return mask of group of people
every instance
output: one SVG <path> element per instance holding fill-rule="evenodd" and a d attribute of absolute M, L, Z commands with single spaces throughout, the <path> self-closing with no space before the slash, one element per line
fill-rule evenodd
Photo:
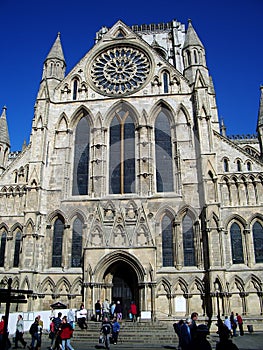
<path fill-rule="evenodd" d="M 67 316 L 62 317 L 62 313 L 60 312 L 59 311 L 57 317 L 53 317 L 51 318 L 50 327 L 49 337 L 51 341 L 50 348 L 50 350 L 61 350 L 59 349 L 66 350 L 64 349 L 74 350 L 70 342 L 70 340 L 72 337 L 74 329 L 74 323 L 75 317 L 74 313 L 71 308 L 68 312 Z"/>
<path fill-rule="evenodd" d="M 178 349 L 183 350 L 212 350 L 211 345 L 206 336 L 209 335 L 209 328 L 204 324 L 197 325 L 198 316 L 198 312 L 192 312 L 191 317 L 173 324 L 174 329 L 179 339 L 179 344 Z M 241 316 L 237 314 L 235 317 L 233 312 L 232 312 L 229 320 L 227 315 L 223 323 L 219 315 L 217 322 L 219 341 L 216 345 L 216 350 L 238 350 L 238 347 L 232 342 L 231 337 L 237 333 L 232 330 L 237 328 L 237 324 L 239 327 L 240 335 L 244 335 L 243 328 L 243 321 Z"/>
<path fill-rule="evenodd" d="M 243 322 L 242 316 L 237 313 L 236 312 L 236 316 L 232 310 L 230 317 L 226 316 L 225 317 L 224 323 L 228 329 L 231 337 L 234 337 L 238 335 L 237 332 L 237 328 L 239 328 L 239 335 L 242 336 L 244 335 Z"/>
<path fill-rule="evenodd" d="M 116 317 L 117 321 L 121 321 L 123 317 L 123 313 L 122 306 L 120 300 L 114 301 L 113 300 L 111 304 L 107 298 L 101 304 L 100 300 L 96 300 L 95 307 L 95 320 L 98 322 L 105 318 L 113 320 Z M 134 301 L 131 301 L 129 310 L 128 311 L 129 318 L 134 321 L 136 321 L 137 317 L 137 307 Z"/>
<path fill-rule="evenodd" d="M 102 336 L 103 341 L 105 345 L 106 349 L 110 349 L 110 343 L 117 344 L 120 330 L 120 324 L 115 316 L 112 320 L 111 322 L 108 318 L 109 317 L 105 317 L 102 322 L 100 332 Z M 100 338 L 101 340 L 101 335 Z"/>

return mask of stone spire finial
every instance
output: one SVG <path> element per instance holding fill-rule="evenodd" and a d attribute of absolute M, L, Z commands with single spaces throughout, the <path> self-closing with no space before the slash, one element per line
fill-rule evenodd
<path fill-rule="evenodd" d="M 0 119 L 0 142 L 5 144 L 9 146 L 10 146 L 10 141 L 8 129 L 6 117 L 6 112 L 7 108 L 5 105 L 2 110 L 2 113 Z"/>

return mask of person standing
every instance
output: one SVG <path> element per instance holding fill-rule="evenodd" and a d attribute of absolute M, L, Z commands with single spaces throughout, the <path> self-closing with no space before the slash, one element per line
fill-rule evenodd
<path fill-rule="evenodd" d="M 234 338 L 235 337 L 237 336 L 236 332 L 237 326 L 237 321 L 235 317 L 234 312 L 232 311 L 230 316 L 230 320 L 233 334 Z"/>
<path fill-rule="evenodd" d="M 137 318 L 137 307 L 134 301 L 132 301 L 130 307 L 130 312 L 132 316 L 132 321 L 135 322 Z"/>
<path fill-rule="evenodd" d="M 67 320 L 69 324 L 70 324 L 72 328 L 74 328 L 75 314 L 72 309 L 69 309 L 68 313 L 67 314 Z"/>
<path fill-rule="evenodd" d="M 97 300 L 96 304 L 95 302 L 95 309 L 96 321 L 99 322 L 101 321 L 101 305 L 100 300 Z"/>
<path fill-rule="evenodd" d="M 229 332 L 229 333 L 231 336 L 232 338 L 232 328 L 230 320 L 226 314 L 225 318 L 224 323 L 227 328 L 228 328 Z"/>
<path fill-rule="evenodd" d="M 78 320 L 78 323 L 81 329 L 87 329 L 88 327 L 86 322 L 87 318 L 87 310 L 84 305 L 83 302 L 80 306 L 79 315 L 80 316 Z"/>
<path fill-rule="evenodd" d="M 241 314 L 240 316 L 237 312 L 236 314 L 237 322 L 239 327 L 240 335 L 241 336 L 245 335 L 244 334 L 243 325 L 243 320 L 241 316 Z"/>
<path fill-rule="evenodd" d="M 18 347 L 18 340 L 22 344 L 24 348 L 26 347 L 27 343 L 24 339 L 23 337 L 24 333 L 24 323 L 22 315 L 19 314 L 17 319 L 16 328 L 15 340 L 15 344 L 14 348 L 17 349 Z"/>
<path fill-rule="evenodd" d="M 192 341 L 191 334 L 190 326 L 192 322 L 191 318 L 187 318 L 185 322 L 181 325 L 181 330 L 180 335 L 181 339 L 179 341 L 182 350 L 188 350 L 192 349 L 191 344 Z"/>
<path fill-rule="evenodd" d="M 110 316 L 110 307 L 109 300 L 106 298 L 104 302 L 102 304 L 103 315 L 103 319 L 111 317 Z"/>
<path fill-rule="evenodd" d="M 68 324 L 67 318 L 65 315 L 62 319 L 62 323 L 60 325 L 59 329 L 59 333 L 61 340 L 62 350 L 65 350 L 66 348 L 70 350 L 74 350 L 70 343 L 70 339 L 71 339 L 73 333 L 73 329 L 69 323 Z"/>
<path fill-rule="evenodd" d="M 189 326 L 190 327 L 191 337 L 191 341 L 193 345 L 195 342 L 196 337 L 197 327 L 196 321 L 198 320 L 198 314 L 197 312 L 193 312 L 191 315 L 191 322 Z"/>

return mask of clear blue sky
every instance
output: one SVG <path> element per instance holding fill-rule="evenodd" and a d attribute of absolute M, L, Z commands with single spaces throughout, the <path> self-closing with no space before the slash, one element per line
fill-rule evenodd
<path fill-rule="evenodd" d="M 194 27 L 206 49 L 207 64 L 215 86 L 219 116 L 224 118 L 228 135 L 239 134 L 255 133 L 258 112 L 260 92 L 259 88 L 263 83 L 263 27 L 262 23 L 263 13 L 263 0 L 189 0 L 185 1 L 169 0 L 135 0 L 131 1 L 81 0 L 70 1 L 66 0 L 0 0 L 1 27 L 0 34 L 1 53 L 0 58 L 0 109 L 6 104 L 9 130 L 12 150 L 20 150 L 24 140 L 29 141 L 35 100 L 42 74 L 43 63 L 58 33 L 61 32 L 61 39 L 67 66 L 67 73 L 78 62 L 93 45 L 96 32 L 104 25 L 110 27 L 119 19 L 128 25 L 167 22 L 175 19 L 187 25 L 187 20 L 190 18 Z"/>

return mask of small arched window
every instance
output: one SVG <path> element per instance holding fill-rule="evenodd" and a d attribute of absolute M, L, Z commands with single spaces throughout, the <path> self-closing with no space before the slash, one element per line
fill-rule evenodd
<path fill-rule="evenodd" d="M 233 223 L 230 228 L 231 245 L 232 251 L 232 258 L 233 264 L 237 264 L 244 263 L 243 246 L 242 239 L 241 230 L 238 224 L 237 223 Z"/>
<path fill-rule="evenodd" d="M 78 80 L 76 79 L 74 79 L 73 84 L 73 100 L 76 100 L 77 99 L 78 85 Z"/>
<path fill-rule="evenodd" d="M 240 172 L 242 170 L 241 165 L 241 164 L 240 160 L 237 160 L 237 171 Z"/>
<path fill-rule="evenodd" d="M 64 222 L 59 218 L 57 218 L 54 224 L 53 237 L 53 241 L 52 260 L 52 267 L 61 267 L 62 263 L 62 250 L 63 240 L 64 226 Z"/>
<path fill-rule="evenodd" d="M 187 54 L 187 57 L 188 65 L 191 65 L 191 54 L 189 50 L 188 50 L 186 54 Z"/>
<path fill-rule="evenodd" d="M 225 158 L 224 157 L 223 164 L 224 168 L 224 172 L 229 172 L 229 164 L 227 159 Z"/>
<path fill-rule="evenodd" d="M 247 162 L 247 171 L 251 171 L 252 169 L 252 167 L 251 162 Z"/>
<path fill-rule="evenodd" d="M 174 262 L 173 243 L 173 233 L 172 222 L 170 218 L 166 215 L 165 215 L 162 220 L 162 245 L 163 265 L 165 267 L 170 266 L 174 266 Z"/>
<path fill-rule="evenodd" d="M 5 259 L 6 243 L 6 236 L 7 238 L 6 232 L 3 232 L 1 236 L 0 245 L 1 243 L 0 250 L 0 267 L 4 267 Z"/>
<path fill-rule="evenodd" d="M 17 267 L 19 266 L 20 256 L 21 240 L 22 236 L 20 231 L 19 230 L 16 234 L 15 239 L 14 250 L 14 254 L 13 267 Z"/>
<path fill-rule="evenodd" d="M 197 64 L 198 64 L 198 56 L 196 51 L 194 49 L 194 63 Z"/>
<path fill-rule="evenodd" d="M 71 262 L 71 266 L 74 267 L 81 267 L 82 257 L 82 245 L 83 229 L 83 225 L 82 221 L 78 218 L 76 218 L 73 224 L 72 241 L 72 247 Z"/>
<path fill-rule="evenodd" d="M 253 237 L 254 249 L 255 259 L 256 263 L 263 263 L 263 229 L 262 225 L 259 222 L 255 222 L 252 229 L 253 233 Z"/>
<path fill-rule="evenodd" d="M 169 91 L 168 84 L 169 86 L 169 76 L 167 72 L 164 72 L 163 75 L 163 81 L 164 93 L 168 93 Z"/>
<path fill-rule="evenodd" d="M 194 236 L 193 223 L 191 218 L 189 215 L 185 215 L 183 219 L 182 225 L 183 231 L 183 241 L 184 261 L 184 266 L 195 266 L 196 264 L 195 257 L 195 253 Z"/>

